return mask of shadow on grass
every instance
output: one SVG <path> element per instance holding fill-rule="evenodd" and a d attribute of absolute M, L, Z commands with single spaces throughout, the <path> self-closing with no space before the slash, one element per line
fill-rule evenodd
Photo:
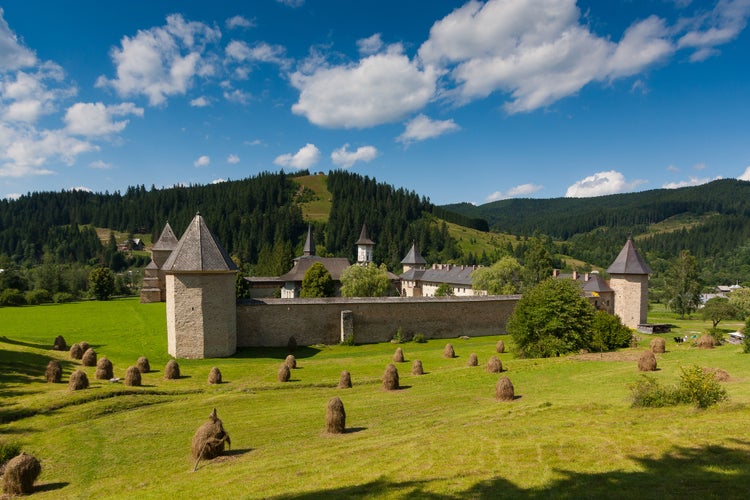
<path fill-rule="evenodd" d="M 36 381 L 38 382 L 45 381 L 45 371 L 49 361 L 56 358 L 41 354 L 31 352 L 17 351 L 11 351 L 0 348 L 0 389 L 0 397 L 5 396 L 4 391 L 7 389 L 1 388 L 7 384 L 23 384 Z M 59 360 L 64 372 L 68 372 L 78 365 L 71 361 L 65 360 Z"/>
<path fill-rule="evenodd" d="M 7 344 L 16 345 L 34 348 L 47 350 L 51 350 L 54 342 L 50 342 L 50 344 L 41 344 L 26 342 L 2 336 L 0 338 L 0 342 L 7 343 Z"/>
<path fill-rule="evenodd" d="M 599 473 L 583 473 L 565 470 L 555 470 L 559 478 L 540 488 L 524 489 L 501 477 L 477 483 L 464 491 L 449 495 L 424 491 L 431 481 L 410 481 L 398 482 L 381 479 L 362 485 L 275 497 L 281 499 L 318 499 L 393 496 L 412 499 L 546 499 L 550 498 L 563 499 L 595 498 L 620 499 L 676 499 L 695 498 L 746 499 L 750 480 L 750 441 L 735 440 L 728 445 L 712 445 L 700 447 L 675 447 L 660 457 L 630 457 L 642 470 L 630 472 L 617 470 Z"/>
<path fill-rule="evenodd" d="M 267 358 L 284 360 L 290 353 L 288 348 L 284 347 L 245 347 L 239 348 L 232 358 L 247 359 Z M 302 359 L 315 356 L 321 350 L 314 347 L 305 346 L 301 346 L 296 348 L 292 354 L 298 359 Z"/>
<path fill-rule="evenodd" d="M 64 488 L 71 483 L 65 482 L 57 482 L 53 483 L 40 484 L 34 487 L 34 492 L 42 492 L 53 491 L 58 490 Z"/>

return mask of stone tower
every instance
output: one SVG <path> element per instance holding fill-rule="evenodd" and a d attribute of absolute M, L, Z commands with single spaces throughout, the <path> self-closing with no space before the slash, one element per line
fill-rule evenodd
<path fill-rule="evenodd" d="M 628 238 L 626 243 L 615 260 L 606 271 L 610 274 L 609 286 L 614 292 L 614 311 L 621 319 L 624 324 L 631 328 L 637 328 L 639 324 L 646 323 L 648 308 L 648 278 L 652 271 L 635 248 L 632 238 Z"/>
<path fill-rule="evenodd" d="M 368 237 L 366 225 L 363 222 L 363 224 L 359 238 L 356 242 L 357 248 L 357 264 L 363 265 L 374 261 L 373 252 L 375 243 Z"/>
<path fill-rule="evenodd" d="M 426 264 L 426 260 L 422 257 L 419 251 L 418 251 L 415 243 L 413 243 L 412 246 L 407 254 L 401 262 L 403 266 L 403 272 L 405 273 L 412 269 L 423 270 Z"/>
<path fill-rule="evenodd" d="M 166 275 L 166 307 L 169 354 L 177 358 L 205 358 L 230 356 L 236 352 L 237 334 L 235 277 L 237 268 L 213 234 L 209 231 L 201 215 L 197 213 L 162 268 Z"/>
<path fill-rule="evenodd" d="M 168 222 L 167 222 L 159 238 L 152 248 L 152 261 L 145 267 L 143 281 L 141 289 L 140 300 L 141 303 L 163 302 L 166 301 L 166 285 L 165 274 L 162 268 L 164 264 L 178 244 L 178 240 Z"/>

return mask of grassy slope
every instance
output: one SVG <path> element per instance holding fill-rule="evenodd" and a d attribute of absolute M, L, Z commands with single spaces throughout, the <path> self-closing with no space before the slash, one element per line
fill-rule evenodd
<path fill-rule="evenodd" d="M 442 359 L 443 341 L 402 344 L 408 362 L 399 366 L 403 391 L 382 392 L 379 380 L 396 347 L 391 344 L 356 346 L 315 346 L 298 350 L 298 367 L 288 385 L 275 382 L 276 371 L 286 352 L 276 349 L 248 349 L 229 359 L 181 360 L 182 380 L 163 381 L 161 371 L 167 359 L 163 304 L 142 305 L 130 298 L 110 302 L 0 309 L 4 335 L 0 341 L 0 432 L 42 460 L 43 471 L 35 498 L 131 498 L 136 490 L 140 498 L 337 498 L 357 496 L 385 498 L 610 497 L 620 498 L 743 497 L 750 477 L 750 441 L 743 437 L 750 422 L 750 358 L 731 344 L 707 352 L 670 342 L 653 377 L 668 384 L 678 379 L 679 367 L 692 364 L 725 368 L 733 377 L 726 385 L 731 402 L 702 412 L 689 407 L 641 410 L 629 408 L 627 384 L 639 379 L 635 361 L 577 361 L 573 359 L 517 360 L 510 354 L 500 355 L 519 396 L 514 403 L 496 403 L 493 398 L 497 375 L 487 374 L 482 366 L 493 353 L 497 337 L 453 340 L 458 359 Z M 85 340 L 113 361 L 117 377 L 143 353 L 148 356 L 155 371 L 145 375 L 142 389 L 93 380 L 94 368 L 85 368 L 93 382 L 90 389 L 69 394 L 65 385 L 45 384 L 42 372 L 50 356 L 65 361 L 65 380 L 78 363 L 46 348 L 59 333 L 70 343 Z M 191 436 L 215 406 L 233 440 L 230 455 L 201 465 L 195 474 L 189 450 Z M 347 435 L 327 436 L 323 433 L 326 401 L 335 394 L 343 399 L 347 414 Z M 673 321 L 678 329 L 667 337 L 706 328 L 706 323 Z M 226 384 L 210 387 L 205 380 L 212 365 L 221 368 Z M 352 372 L 353 390 L 333 389 L 343 368 Z M 419 378 L 409 375 L 411 360 L 422 359 L 427 374 Z M 470 352 L 479 354 L 480 368 L 465 367 Z M 661 310 L 653 314 L 660 322 L 671 318 Z M 642 348 L 651 337 L 643 335 Z"/>
<path fill-rule="evenodd" d="M 329 217 L 332 199 L 332 194 L 328 191 L 325 180 L 327 176 L 321 175 L 312 175 L 308 176 L 295 177 L 294 181 L 301 185 L 314 191 L 316 196 L 315 200 L 301 204 L 304 219 L 318 222 L 327 222 Z"/>

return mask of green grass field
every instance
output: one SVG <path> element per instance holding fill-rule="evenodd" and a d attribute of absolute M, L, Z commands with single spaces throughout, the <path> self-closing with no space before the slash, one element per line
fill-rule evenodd
<path fill-rule="evenodd" d="M 398 365 L 402 390 L 384 392 L 379 381 L 397 346 L 392 344 L 302 347 L 296 352 L 298 365 L 289 383 L 276 382 L 276 372 L 287 353 L 284 349 L 244 349 L 229 359 L 180 360 L 182 379 L 164 381 L 162 370 L 167 360 L 164 304 L 141 304 L 135 299 L 0 309 L 0 440 L 21 443 L 23 449 L 41 460 L 43 469 L 33 498 L 429 498 L 745 498 L 750 480 L 750 357 L 733 344 L 706 351 L 672 341 L 671 337 L 708 329 L 701 321 L 678 321 L 660 309 L 649 319 L 676 325 L 653 376 L 664 384 L 678 381 L 680 366 L 701 366 L 727 369 L 729 401 L 702 411 L 689 406 L 655 409 L 630 409 L 628 384 L 639 379 L 635 358 L 653 337 L 641 334 L 640 349 L 626 349 L 615 354 L 535 360 L 514 359 L 510 338 L 502 337 L 511 352 L 500 356 L 517 393 L 514 403 L 499 403 L 493 397 L 498 375 L 483 370 L 500 337 L 452 339 L 458 358 L 443 359 L 444 340 L 401 344 L 407 361 Z M 64 382 L 80 364 L 49 348 L 58 333 L 70 344 L 85 340 L 113 362 L 118 377 L 143 354 L 149 358 L 152 369 L 139 389 L 94 379 L 94 368 L 86 368 L 92 388 L 70 393 L 66 384 L 46 384 L 43 370 L 51 357 L 64 362 Z M 190 439 L 215 406 L 233 445 L 226 455 L 195 467 L 190 455 Z M 325 434 L 325 406 L 332 396 L 340 396 L 346 408 L 348 433 L 334 436 Z M 335 389 L 341 370 L 352 372 L 353 389 Z M 212 386 L 206 382 L 211 366 L 220 367 L 225 383 Z M 410 376 L 412 360 L 421 359 L 426 375 Z M 472 351 L 479 356 L 480 367 L 465 366 Z"/>

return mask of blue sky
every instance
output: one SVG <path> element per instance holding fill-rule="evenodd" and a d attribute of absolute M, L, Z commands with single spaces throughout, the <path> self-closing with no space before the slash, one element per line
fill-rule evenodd
<path fill-rule="evenodd" d="M 0 197 L 14 198 L 31 191 L 85 189 L 100 192 L 123 191 L 130 185 L 204 184 L 248 177 L 264 171 L 308 169 L 314 172 L 343 168 L 412 190 L 439 204 L 465 201 L 479 204 L 510 197 L 588 196 L 699 184 L 718 178 L 750 178 L 750 35 L 747 28 L 750 0 L 623 0 L 355 1 L 320 0 L 190 1 L 68 2 L 33 0 L 0 3 Z"/>

